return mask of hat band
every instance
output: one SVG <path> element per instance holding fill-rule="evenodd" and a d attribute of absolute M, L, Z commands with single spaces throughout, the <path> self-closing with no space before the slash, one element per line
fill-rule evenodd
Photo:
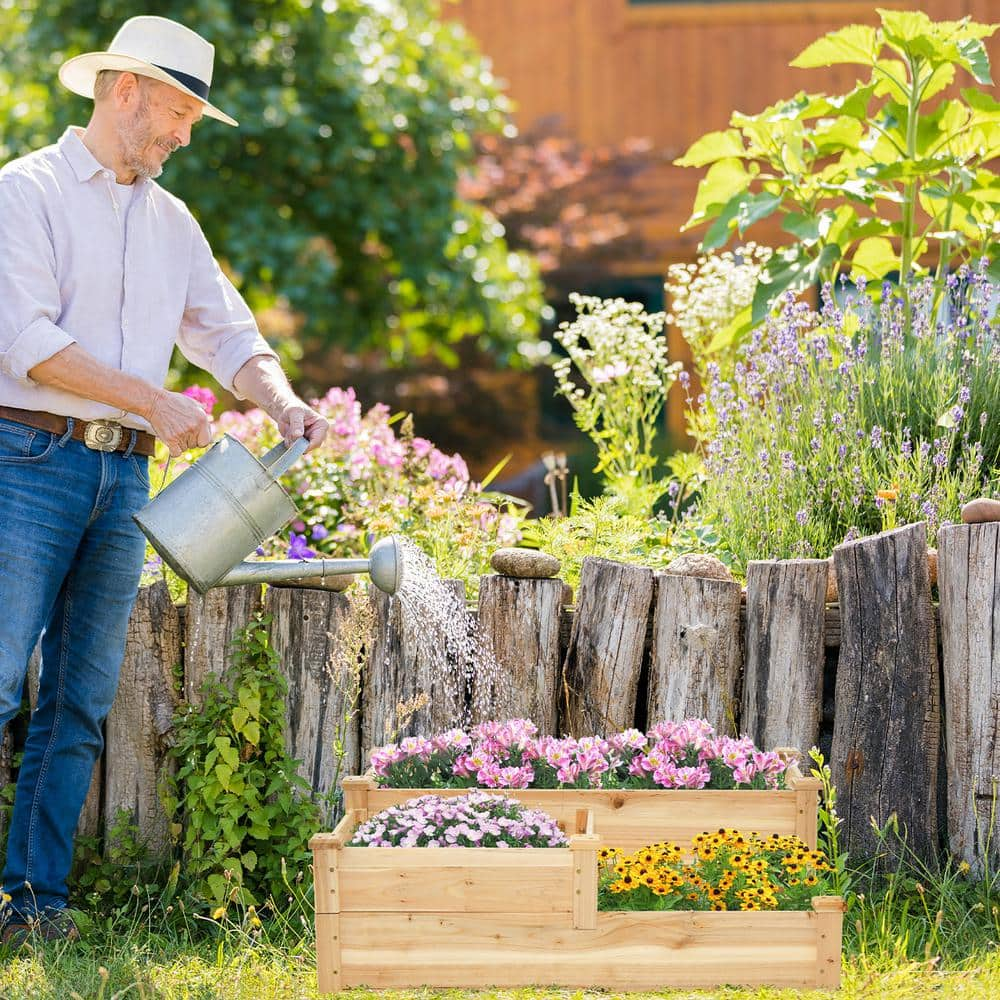
<path fill-rule="evenodd" d="M 202 100 L 207 102 L 209 91 L 209 85 L 200 79 L 192 75 L 158 64 L 150 64 L 155 66 L 171 76 Z"/>

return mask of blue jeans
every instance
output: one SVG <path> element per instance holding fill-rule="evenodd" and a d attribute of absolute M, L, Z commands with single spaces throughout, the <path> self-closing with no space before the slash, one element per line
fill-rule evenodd
<path fill-rule="evenodd" d="M 48 907 L 65 907 L 75 828 L 91 781 L 93 767 L 103 748 L 102 725 L 114 700 L 125 645 L 126 633 L 144 559 L 145 540 L 131 518 L 148 500 L 147 458 L 129 453 L 102 453 L 88 449 L 82 442 L 0 419 L 0 730 L 19 712 L 28 660 L 41 635 L 42 663 L 37 706 L 30 719 L 9 831 L 3 887 L 12 897 L 11 909 L 25 916 Z"/>

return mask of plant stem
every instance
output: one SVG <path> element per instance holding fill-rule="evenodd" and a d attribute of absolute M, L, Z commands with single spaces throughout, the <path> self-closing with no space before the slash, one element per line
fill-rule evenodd
<path fill-rule="evenodd" d="M 905 337 L 909 337 L 912 330 L 912 311 L 908 284 L 913 265 L 914 249 L 914 234 L 917 183 L 915 179 L 905 181 L 903 193 L 903 226 L 901 238 L 901 263 L 899 281 L 905 304 Z M 920 72 L 921 62 L 919 58 L 909 57 L 907 61 L 910 80 L 906 137 L 906 154 L 908 159 L 912 161 L 916 159 L 916 147 L 919 118 L 919 106 L 921 90 Z"/>

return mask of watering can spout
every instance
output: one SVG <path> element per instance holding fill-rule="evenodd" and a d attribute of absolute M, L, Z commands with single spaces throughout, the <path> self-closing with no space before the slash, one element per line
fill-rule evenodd
<path fill-rule="evenodd" d="M 293 580 L 314 580 L 358 573 L 369 573 L 373 583 L 381 590 L 390 595 L 395 594 L 402 582 L 402 555 L 396 538 L 390 537 L 376 543 L 372 548 L 368 559 L 353 558 L 240 562 L 214 585 L 222 587 L 258 583 L 270 584 Z"/>

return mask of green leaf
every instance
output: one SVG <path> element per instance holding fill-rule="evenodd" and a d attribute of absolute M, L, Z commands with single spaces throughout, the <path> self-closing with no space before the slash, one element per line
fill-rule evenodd
<path fill-rule="evenodd" d="M 869 279 L 879 280 L 891 271 L 899 267 L 899 257 L 890 241 L 884 237 L 871 237 L 861 241 L 852 258 L 851 265 L 853 269 L 863 272 Z"/>
<path fill-rule="evenodd" d="M 231 719 L 234 728 L 238 731 L 242 731 L 249 718 L 249 713 L 245 707 L 238 706 L 232 710 Z"/>
<path fill-rule="evenodd" d="M 219 783 L 225 791 L 229 791 L 229 784 L 234 770 L 227 765 L 219 763 L 214 769 L 214 773 Z"/>
<path fill-rule="evenodd" d="M 961 55 L 960 64 L 971 73 L 975 80 L 979 83 L 992 86 L 993 82 L 990 73 L 990 65 L 987 51 L 982 41 L 975 38 L 958 42 L 958 49 Z"/>
<path fill-rule="evenodd" d="M 782 221 L 782 229 L 795 237 L 799 240 L 807 243 L 816 241 L 820 235 L 820 218 L 802 213 L 791 213 L 786 215 Z"/>
<path fill-rule="evenodd" d="M 248 742 L 256 746 L 260 743 L 260 724 L 256 721 L 249 721 L 243 728 L 243 732 Z"/>
<path fill-rule="evenodd" d="M 839 30 L 832 32 L 812 43 L 792 61 L 790 65 L 797 68 L 813 68 L 845 63 L 869 65 L 874 61 L 878 48 L 878 37 L 875 27 L 859 25 L 849 25 Z"/>
<path fill-rule="evenodd" d="M 213 902 L 224 903 L 227 893 L 228 884 L 223 875 L 216 873 L 208 875 L 207 881 Z"/>
<path fill-rule="evenodd" d="M 706 175 L 699 184 L 691 217 L 683 228 L 685 230 L 705 220 L 710 214 L 714 215 L 713 208 L 724 206 L 735 195 L 747 189 L 752 181 L 755 174 L 748 171 L 740 160 L 731 158 L 716 162 L 709 169 Z"/>
<path fill-rule="evenodd" d="M 706 348 L 706 353 L 710 355 L 730 350 L 741 343 L 753 328 L 752 311 L 749 305 L 741 310 L 723 327 L 714 333 Z"/>
<path fill-rule="evenodd" d="M 955 77 L 955 69 L 952 63 L 944 63 L 935 70 L 922 92 L 921 101 L 927 101 L 951 85 Z"/>
<path fill-rule="evenodd" d="M 711 132 L 696 140 L 682 157 L 673 161 L 675 165 L 685 167 L 701 167 L 725 158 L 740 158 L 745 156 L 744 144 L 740 134 L 735 128 L 724 131 Z"/>
<path fill-rule="evenodd" d="M 781 293 L 787 290 L 798 292 L 818 283 L 824 271 L 839 259 L 841 252 L 837 244 L 826 244 L 816 258 L 807 259 L 802 256 L 802 246 L 798 245 L 771 258 L 756 289 L 752 305 L 752 320 L 754 325 L 764 320 L 773 304 Z"/>
<path fill-rule="evenodd" d="M 877 12 L 881 18 L 884 30 L 887 38 L 905 47 L 907 43 L 934 37 L 934 24 L 926 13 L 918 11 L 898 11 L 876 8 Z"/>
<path fill-rule="evenodd" d="M 773 194 L 766 192 L 762 192 L 754 195 L 747 196 L 744 200 L 737 215 L 737 226 L 741 237 L 750 226 L 774 213 L 780 206 L 783 200 L 781 195 Z"/>

